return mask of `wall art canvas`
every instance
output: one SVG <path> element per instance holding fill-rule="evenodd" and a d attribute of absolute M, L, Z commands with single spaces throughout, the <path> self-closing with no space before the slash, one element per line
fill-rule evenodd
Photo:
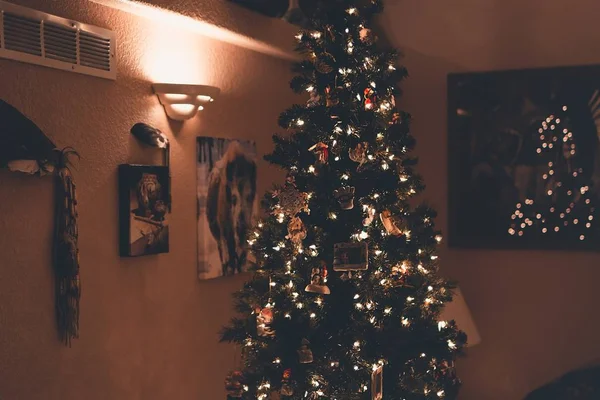
<path fill-rule="evenodd" d="M 169 252 L 169 171 L 168 167 L 162 166 L 132 165 L 127 164 L 119 166 L 120 238 L 120 256 L 134 257 Z"/>
<path fill-rule="evenodd" d="M 449 135 L 449 242 L 451 246 L 466 247 L 587 249 L 598 249 L 600 236 L 597 224 L 600 188 L 600 66 L 587 66 L 480 73 L 451 74 L 448 81 Z"/>
<path fill-rule="evenodd" d="M 249 230 L 254 225 L 258 211 L 258 201 L 256 192 L 257 178 L 256 149 L 255 143 L 251 141 L 206 137 L 197 137 L 197 253 L 198 275 L 200 279 L 210 279 L 222 276 L 227 276 L 242 272 L 246 269 L 249 262 L 247 237 Z"/>
<path fill-rule="evenodd" d="M 316 10 L 318 1 L 316 0 L 230 0 L 230 1 L 269 17 L 277 18 L 281 18 L 293 24 L 301 26 L 308 26 L 309 20 Z"/>

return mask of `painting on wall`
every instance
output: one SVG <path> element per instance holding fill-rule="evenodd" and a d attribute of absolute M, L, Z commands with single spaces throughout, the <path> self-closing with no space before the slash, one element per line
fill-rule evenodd
<path fill-rule="evenodd" d="M 293 24 L 301 26 L 308 26 L 309 20 L 316 10 L 318 0 L 229 0 L 229 1 L 250 9 L 266 16 L 274 18 L 281 18 Z"/>
<path fill-rule="evenodd" d="M 209 279 L 237 274 L 245 270 L 249 262 L 247 238 L 248 231 L 254 224 L 258 210 L 258 201 L 256 193 L 257 178 L 256 147 L 254 142 L 210 137 L 197 137 L 197 255 L 198 275 L 200 279 Z"/>
<path fill-rule="evenodd" d="M 169 201 L 169 167 L 161 166 L 135 165 L 126 164 L 119 167 L 120 237 L 120 256 L 132 257 L 169 252 L 169 221 L 168 217 Z"/>
<path fill-rule="evenodd" d="M 449 155 L 449 244 L 456 247 L 598 249 L 600 234 L 597 226 L 600 198 L 600 66 L 587 66 L 480 73 L 451 74 L 448 79 Z"/>

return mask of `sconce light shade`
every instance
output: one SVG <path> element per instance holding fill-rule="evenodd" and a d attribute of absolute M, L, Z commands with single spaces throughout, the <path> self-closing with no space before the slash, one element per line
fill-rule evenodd
<path fill-rule="evenodd" d="M 163 106 L 168 117 L 174 120 L 183 121 L 194 117 L 198 111 L 203 110 L 205 105 L 213 101 L 220 94 L 220 89 L 212 86 L 200 85 L 176 84 L 158 83 L 153 85 L 153 89 Z"/>
<path fill-rule="evenodd" d="M 467 346 L 471 347 L 479 344 L 482 340 L 474 320 L 460 289 L 461 288 L 456 288 L 454 292 L 454 297 L 452 302 L 446 303 L 445 308 L 441 311 L 440 320 L 453 320 L 457 323 L 458 328 L 467 334 Z"/>

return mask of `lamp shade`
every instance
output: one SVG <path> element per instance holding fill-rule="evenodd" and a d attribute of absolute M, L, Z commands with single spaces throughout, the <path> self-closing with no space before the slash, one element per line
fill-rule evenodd
<path fill-rule="evenodd" d="M 470 311 L 461 292 L 460 288 L 456 288 L 454 291 L 453 301 L 446 304 L 440 315 L 440 319 L 446 321 L 454 320 L 456 323 L 459 329 L 466 333 L 467 337 L 467 347 L 475 346 L 481 342 L 481 338 Z"/>
<path fill-rule="evenodd" d="M 181 121 L 189 119 L 195 116 L 197 112 L 203 110 L 204 106 L 214 101 L 220 92 L 219 88 L 211 86 L 201 85 L 173 84 L 163 83 L 155 83 L 153 86 L 154 91 L 158 97 L 160 102 L 163 106 L 168 117 L 172 119 Z"/>

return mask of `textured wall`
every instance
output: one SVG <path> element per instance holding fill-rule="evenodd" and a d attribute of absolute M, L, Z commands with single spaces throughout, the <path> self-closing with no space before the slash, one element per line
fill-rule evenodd
<path fill-rule="evenodd" d="M 232 316 L 230 293 L 241 285 L 242 278 L 199 282 L 196 277 L 195 168 L 195 136 L 202 135 L 256 139 L 260 155 L 271 149 L 270 134 L 276 131 L 277 113 L 295 100 L 288 87 L 289 67 L 286 62 L 183 31 L 157 20 L 148 20 L 81 0 L 19 0 L 21 4 L 117 31 L 119 79 L 111 81 L 0 59 L 0 96 L 34 120 L 58 146 L 74 146 L 83 156 L 76 173 L 79 197 L 82 295 L 81 312 L 81 338 L 68 350 L 57 340 L 54 322 L 53 280 L 50 263 L 53 216 L 51 180 L 0 171 L 0 323 L 0 397 L 4 400 L 108 400 L 223 399 L 223 377 L 235 364 L 233 347 L 217 344 L 218 329 Z M 128 132 L 132 124 L 142 120 L 167 132 L 172 140 L 173 209 L 170 235 L 171 253 L 134 259 L 118 258 L 117 164 L 144 163 L 160 162 L 151 149 L 143 149 Z M 196 119 L 182 124 L 168 121 L 149 84 L 154 81 L 209 84 L 221 87 L 222 95 Z M 282 174 L 260 163 L 259 192 L 263 193 Z"/>
<path fill-rule="evenodd" d="M 459 362 L 459 372 L 464 384 L 461 398 L 467 400 L 518 400 L 531 390 L 572 369 L 600 362 L 600 344 L 597 333 L 600 328 L 596 283 L 600 280 L 599 254 L 583 252 L 462 250 L 444 248 L 440 256 L 443 272 L 459 281 L 482 338 L 482 343 L 468 350 L 468 356 Z M 392 41 L 406 51 L 406 63 L 411 75 L 405 86 L 405 107 L 414 115 L 414 126 L 421 171 L 428 186 L 423 198 L 431 200 L 440 213 L 437 223 L 447 232 L 447 192 L 446 75 L 450 72 L 600 63 L 600 43 L 597 39 L 597 18 L 600 13 L 600 3 L 595 0 L 580 0 L 575 7 L 571 0 L 477 0 L 441 1 L 391 0 L 383 23 Z"/>

